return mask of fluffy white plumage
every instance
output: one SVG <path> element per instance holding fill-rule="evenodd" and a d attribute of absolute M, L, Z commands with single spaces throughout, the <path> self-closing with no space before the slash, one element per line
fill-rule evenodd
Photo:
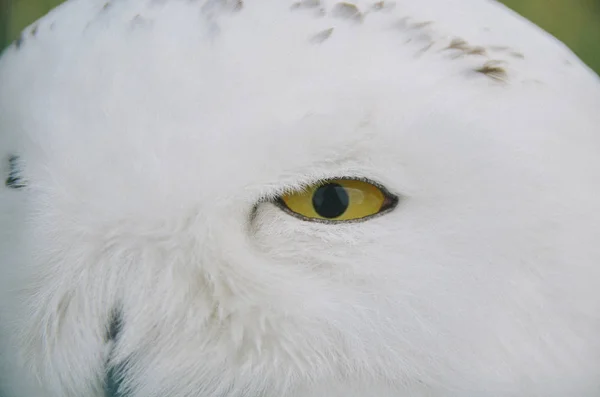
<path fill-rule="evenodd" d="M 0 345 L 0 393 L 7 397 L 101 397 L 110 368 L 121 368 L 126 397 L 458 397 L 565 396 L 594 397 L 600 395 L 600 80 L 560 43 L 495 2 L 483 0 L 423 0 L 346 3 L 278 0 L 216 1 L 152 0 L 71 0 L 25 31 L 21 40 L 0 58 L 0 157 L 7 176 L 8 156 L 18 153 L 26 189 L 0 188 L 0 259 L 2 298 Z M 339 176 L 371 178 L 401 197 L 397 209 L 387 214 L 361 223 L 327 224 L 302 221 L 283 212 L 268 200 L 312 181 Z M 119 316 L 121 327 L 114 341 L 108 330 Z"/>

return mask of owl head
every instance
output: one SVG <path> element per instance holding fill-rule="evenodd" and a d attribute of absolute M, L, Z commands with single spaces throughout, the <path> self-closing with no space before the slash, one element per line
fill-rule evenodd
<path fill-rule="evenodd" d="M 25 30 L 0 59 L 0 157 L 5 183 L 0 189 L 1 387 L 8 397 L 34 397 L 206 397 L 597 396 L 600 389 L 600 129 L 600 80 L 558 41 L 495 2 L 482 0 L 337 1 L 237 0 L 70 0 Z"/>

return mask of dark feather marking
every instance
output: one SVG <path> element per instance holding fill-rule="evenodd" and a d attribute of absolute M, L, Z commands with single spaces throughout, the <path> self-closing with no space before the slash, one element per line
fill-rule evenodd
<path fill-rule="evenodd" d="M 106 342 L 116 341 L 118 337 L 122 330 L 123 325 L 123 321 L 122 314 L 120 310 L 115 309 L 111 315 L 109 327 L 107 329 Z"/>
<path fill-rule="evenodd" d="M 13 155 L 9 157 L 9 175 L 5 182 L 6 186 L 13 189 L 20 189 L 25 187 L 25 184 L 22 179 L 20 175 L 19 160 L 18 156 Z"/>
<path fill-rule="evenodd" d="M 320 0 L 301 0 L 303 1 L 294 2 L 296 3 L 292 4 L 291 9 L 310 9 L 317 8 L 321 6 L 321 4 Z"/>
<path fill-rule="evenodd" d="M 466 54 L 469 55 L 480 55 L 484 56 L 487 55 L 487 52 L 485 48 L 481 46 L 475 46 L 466 51 Z"/>
<path fill-rule="evenodd" d="M 395 8 L 396 4 L 395 2 L 388 2 L 381 0 L 383 1 L 379 1 L 372 5 L 371 9 L 375 11 L 389 11 Z"/>
<path fill-rule="evenodd" d="M 105 393 L 105 397 L 127 397 L 127 394 L 122 385 L 124 378 L 125 369 L 128 363 L 122 363 L 118 365 L 109 368 L 106 376 Z"/>
<path fill-rule="evenodd" d="M 503 46 L 496 45 L 488 47 L 493 51 L 497 51 L 501 52 L 510 50 L 511 49 L 507 46 Z"/>
<path fill-rule="evenodd" d="M 332 10 L 332 16 L 339 18 L 349 19 L 360 22 L 363 20 L 364 16 L 360 11 L 356 5 L 349 3 L 345 2 L 341 2 L 336 4 Z"/>
<path fill-rule="evenodd" d="M 310 40 L 311 43 L 318 44 L 322 43 L 328 39 L 332 34 L 334 30 L 334 28 L 329 28 L 311 37 Z"/>
<path fill-rule="evenodd" d="M 432 25 L 433 23 L 433 21 L 424 21 L 422 22 L 418 22 L 413 24 L 410 28 L 413 29 L 422 29 Z"/>
<path fill-rule="evenodd" d="M 16 48 L 19 49 L 21 48 L 24 43 L 25 39 L 23 34 L 21 33 L 17 39 L 16 39 L 14 43 Z"/>
<path fill-rule="evenodd" d="M 420 56 L 431 49 L 435 44 L 435 42 L 432 42 L 427 45 L 423 47 L 417 52 L 415 56 L 418 57 Z"/>
<path fill-rule="evenodd" d="M 496 60 L 490 60 L 480 67 L 475 69 L 475 72 L 480 73 L 494 80 L 502 82 L 506 82 L 508 75 L 506 68 L 502 66 L 504 62 Z"/>
<path fill-rule="evenodd" d="M 106 397 L 127 397 L 121 387 L 123 380 L 126 364 L 125 362 L 117 365 L 110 365 L 108 362 L 107 369 L 104 393 Z M 112 312 L 105 339 L 106 343 L 112 343 L 114 349 L 114 343 L 116 343 L 123 328 L 123 318 L 121 310 L 116 309 Z"/>

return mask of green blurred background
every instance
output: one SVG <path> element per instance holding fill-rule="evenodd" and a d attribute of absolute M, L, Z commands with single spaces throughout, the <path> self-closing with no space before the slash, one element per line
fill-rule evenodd
<path fill-rule="evenodd" d="M 559 38 L 569 46 L 586 62 L 600 74 L 600 0 L 500 0 L 504 3 Z M 18 32 L 64 0 L 0 0 L 0 47 L 8 43 L 18 36 Z"/>

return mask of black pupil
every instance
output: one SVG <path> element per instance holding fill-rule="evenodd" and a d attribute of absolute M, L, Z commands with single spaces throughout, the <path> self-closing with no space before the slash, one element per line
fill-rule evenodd
<path fill-rule="evenodd" d="M 316 212 L 322 217 L 330 219 L 339 217 L 346 211 L 349 205 L 349 197 L 345 189 L 341 185 L 334 183 L 328 183 L 318 188 L 315 192 L 312 199 L 313 206 Z"/>

